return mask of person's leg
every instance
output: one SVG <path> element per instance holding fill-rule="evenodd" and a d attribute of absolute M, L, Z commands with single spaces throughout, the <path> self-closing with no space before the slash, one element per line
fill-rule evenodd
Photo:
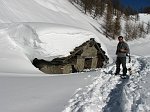
<path fill-rule="evenodd" d="M 120 66 L 121 62 L 119 57 L 117 57 L 116 64 L 116 70 L 115 75 L 118 75 L 120 72 Z"/>
<path fill-rule="evenodd" d="M 127 72 L 126 61 L 126 57 L 123 57 L 122 60 L 123 73 L 123 76 L 125 76 Z"/>

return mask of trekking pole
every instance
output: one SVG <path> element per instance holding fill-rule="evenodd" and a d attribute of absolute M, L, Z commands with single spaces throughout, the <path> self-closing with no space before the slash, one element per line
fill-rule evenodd
<path fill-rule="evenodd" d="M 131 66 L 129 69 L 128 67 L 129 74 L 132 75 L 132 71 Z M 128 55 L 129 59 L 129 64 L 131 61 L 131 57 L 130 52 Z"/>
<path fill-rule="evenodd" d="M 131 61 L 131 57 L 129 52 L 129 64 Z"/>

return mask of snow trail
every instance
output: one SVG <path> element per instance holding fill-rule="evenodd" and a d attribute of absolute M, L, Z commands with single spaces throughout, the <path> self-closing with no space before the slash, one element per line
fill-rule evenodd
<path fill-rule="evenodd" d="M 105 74 L 103 71 L 101 74 L 100 72 L 100 77 L 97 77 L 94 82 L 90 85 L 83 89 L 81 89 L 75 94 L 75 98 L 73 98 L 69 101 L 70 103 L 69 107 L 68 107 L 63 111 L 66 112 L 97 112 L 97 110 L 102 110 L 102 108 L 106 105 L 105 101 L 106 103 L 109 99 L 108 98 L 109 92 L 110 94 L 111 89 L 113 89 L 118 82 L 119 78 L 120 77 L 112 77 L 111 74 Z"/>
<path fill-rule="evenodd" d="M 103 112 L 122 112 L 123 104 L 120 102 L 123 102 L 123 91 L 124 87 L 127 83 L 129 80 L 130 79 L 120 79 L 120 82 L 122 83 L 117 84 L 115 88 L 113 89 L 112 90 L 109 95 L 108 97 L 110 98 L 108 102 L 107 101 L 107 105 L 103 108 Z"/>
<path fill-rule="evenodd" d="M 148 95 L 144 93 L 146 92 L 142 90 L 145 89 L 141 86 L 143 82 L 144 84 L 145 82 L 144 75 L 148 75 L 150 70 L 148 69 L 147 69 L 150 65 L 150 60 L 149 62 L 148 58 L 144 57 L 137 57 L 137 59 L 135 63 L 137 63 L 134 65 L 137 65 L 136 69 L 132 70 L 135 72 L 130 78 L 129 82 L 125 85 L 124 89 L 123 93 L 124 91 L 124 99 L 125 97 L 127 102 L 123 104 L 127 104 L 125 105 L 124 106 L 124 111 L 127 112 L 149 112 L 150 110 L 149 106 L 146 101 L 147 96 Z"/>
<path fill-rule="evenodd" d="M 132 75 L 128 76 L 130 77 L 126 79 L 121 79 L 120 76 L 115 76 L 111 74 L 115 72 L 115 65 L 112 65 L 106 68 L 104 68 L 96 72 L 100 75 L 96 77 L 92 84 L 82 89 L 77 90 L 77 91 L 70 100 L 69 104 L 63 112 L 148 112 L 150 108 L 147 106 L 145 98 L 147 98 L 147 96 L 143 93 L 145 92 L 141 92 L 141 86 L 139 86 L 139 83 L 143 83 L 145 81 L 142 78 L 144 74 L 148 74 L 150 70 L 146 68 L 150 67 L 150 60 L 149 62 L 147 58 L 137 57 L 139 56 L 134 56 L 132 57 L 132 61 L 131 63 L 127 63 L 127 67 L 132 69 Z M 129 75 L 129 70 L 127 74 Z"/>

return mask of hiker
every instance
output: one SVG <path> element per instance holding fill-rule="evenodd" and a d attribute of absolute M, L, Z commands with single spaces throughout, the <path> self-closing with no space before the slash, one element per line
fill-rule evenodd
<path fill-rule="evenodd" d="M 120 66 L 122 63 L 123 73 L 121 77 L 124 78 L 126 77 L 127 70 L 126 63 L 126 57 L 129 52 L 129 47 L 127 43 L 123 40 L 123 36 L 119 36 L 118 38 L 119 44 L 118 42 L 116 53 L 117 57 L 116 64 L 116 70 L 115 75 L 119 75 L 120 71 Z"/>

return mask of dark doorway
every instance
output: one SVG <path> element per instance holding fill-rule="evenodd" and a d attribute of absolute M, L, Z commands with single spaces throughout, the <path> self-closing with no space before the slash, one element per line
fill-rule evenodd
<path fill-rule="evenodd" d="M 92 58 L 85 58 L 84 69 L 90 69 L 91 67 L 92 62 Z"/>
<path fill-rule="evenodd" d="M 97 68 L 101 68 L 103 65 L 103 61 L 101 57 L 102 56 L 98 56 L 97 67 Z"/>
<path fill-rule="evenodd" d="M 71 65 L 72 69 L 72 73 L 74 73 L 78 72 L 74 65 Z"/>

